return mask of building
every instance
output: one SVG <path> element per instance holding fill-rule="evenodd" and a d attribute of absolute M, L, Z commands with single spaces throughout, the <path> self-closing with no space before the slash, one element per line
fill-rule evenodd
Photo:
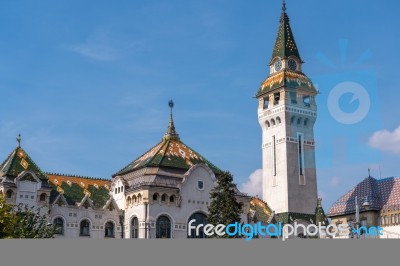
<path fill-rule="evenodd" d="M 52 223 L 57 225 L 57 238 L 73 238 L 84 237 L 97 238 L 188 238 L 187 225 L 190 220 L 195 219 L 197 224 L 201 223 L 205 224 L 210 201 L 209 194 L 216 183 L 216 179 L 222 171 L 198 153 L 181 141 L 179 136 L 175 129 L 172 113 L 173 102 L 170 102 L 171 111 L 168 129 L 161 141 L 144 154 L 113 175 L 112 179 L 98 179 L 49 173 L 43 172 L 20 145 L 20 138 L 18 138 L 18 146 L 0 166 L 0 191 L 6 195 L 7 202 L 14 204 L 20 203 L 35 207 L 40 207 L 49 213 Z M 236 194 L 238 201 L 243 203 L 242 220 L 246 223 L 250 206 L 250 197 L 236 190 Z M 202 233 L 199 237 L 205 237 Z"/>
<path fill-rule="evenodd" d="M 359 213 L 359 226 L 380 226 L 384 229 L 381 238 L 400 238 L 400 178 L 396 177 L 392 177 L 383 179 L 378 179 L 368 176 L 336 201 L 331 207 L 328 214 L 332 223 L 339 224 L 347 224 L 355 226 L 357 221 L 356 216 L 356 205 L 358 205 Z M 347 237 L 353 237 L 351 235 Z"/>
<path fill-rule="evenodd" d="M 282 9 L 278 31 L 271 59 L 268 64 L 269 68 L 269 75 L 261 85 L 256 95 L 258 102 L 258 118 L 262 131 L 263 192 L 263 199 L 276 213 L 277 219 L 285 223 L 290 223 L 294 221 L 306 223 L 316 223 L 316 217 L 315 212 L 318 202 L 314 134 L 313 128 L 317 117 L 317 109 L 315 98 L 318 93 L 312 82 L 303 72 L 302 68 L 303 62 L 301 58 L 293 35 L 286 10 L 286 5 L 284 1 Z"/>
<path fill-rule="evenodd" d="M 4 193 L 8 202 L 15 204 L 21 203 L 36 207 L 41 207 L 50 214 L 51 222 L 57 226 L 57 237 L 62 238 L 88 237 L 93 238 L 188 238 L 187 225 L 190 220 L 195 219 L 197 224 L 205 224 L 210 200 L 209 195 L 222 171 L 217 167 L 183 142 L 176 131 L 172 114 L 173 102 L 168 103 L 171 109 L 167 131 L 159 143 L 116 173 L 109 179 L 100 179 L 43 172 L 21 146 L 21 140 L 19 136 L 17 147 L 0 166 L 0 192 Z M 274 222 L 311 224 L 326 223 L 326 217 L 317 196 L 317 183 L 315 166 L 314 139 L 313 129 L 317 114 L 315 99 L 317 92 L 311 81 L 302 71 L 302 61 L 291 30 L 284 1 L 281 15 L 278 33 L 269 66 L 270 74 L 257 91 L 259 122 L 263 131 L 262 143 L 263 165 L 263 199 L 249 197 L 236 189 L 235 193 L 239 202 L 243 203 L 241 222 L 259 222 L 266 224 Z"/>

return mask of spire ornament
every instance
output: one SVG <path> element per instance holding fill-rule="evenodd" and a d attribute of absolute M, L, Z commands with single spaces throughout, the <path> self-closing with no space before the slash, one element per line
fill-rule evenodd
<path fill-rule="evenodd" d="M 287 8 L 286 7 L 286 2 L 287 1 L 283 0 L 282 8 L 282 12 L 286 12 Z"/>
<path fill-rule="evenodd" d="M 175 129 L 173 118 L 173 110 L 174 104 L 173 100 L 170 100 L 168 103 L 169 108 L 170 106 L 170 117 L 167 131 L 164 136 L 163 139 L 167 140 L 170 139 L 179 140 L 179 136 Z"/>
<path fill-rule="evenodd" d="M 21 140 L 21 134 L 19 133 L 16 139 L 18 143 L 18 147 L 21 147 L 21 142 L 22 138 Z"/>

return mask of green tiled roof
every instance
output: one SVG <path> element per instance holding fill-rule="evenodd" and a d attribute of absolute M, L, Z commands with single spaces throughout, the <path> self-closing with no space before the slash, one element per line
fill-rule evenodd
<path fill-rule="evenodd" d="M 221 170 L 198 153 L 189 147 L 180 140 L 179 135 L 175 129 L 172 111 L 174 104 L 172 100 L 168 104 L 170 108 L 170 117 L 167 130 L 161 141 L 156 145 L 144 154 L 113 175 L 113 176 L 122 175 L 146 167 L 163 167 L 184 170 L 188 170 L 193 166 L 200 163 L 205 164 L 217 175 L 222 173 Z"/>
<path fill-rule="evenodd" d="M 102 179 L 98 179 L 83 177 L 78 177 L 63 175 L 49 174 L 49 180 L 51 185 L 53 189 L 51 193 L 50 202 L 52 203 L 61 192 L 69 205 L 74 205 L 81 202 L 87 193 L 92 201 L 95 208 L 102 208 L 110 198 L 109 189 L 111 181 Z"/>
<path fill-rule="evenodd" d="M 250 209 L 254 211 L 255 213 L 254 212 L 253 222 L 260 222 L 264 224 L 268 223 L 268 219 L 269 220 L 272 213 L 272 211 L 268 205 L 267 203 L 256 197 L 254 199 L 253 197 L 250 203 Z M 270 221 L 273 222 L 275 221 Z"/>
<path fill-rule="evenodd" d="M 188 170 L 196 164 L 202 163 L 208 165 L 212 169 L 215 174 L 220 174 L 222 171 L 217 167 L 202 156 L 198 153 L 189 147 L 177 138 L 163 138 L 163 140 L 147 152 L 112 176 L 122 175 L 133 171 L 139 169 L 146 167 L 162 167 L 180 169 L 184 170 Z"/>
<path fill-rule="evenodd" d="M 295 89 L 301 89 L 307 91 L 311 93 L 318 93 L 314 86 L 312 82 L 305 74 L 298 72 L 288 70 L 284 70 L 274 74 L 268 77 L 261 85 L 256 95 L 257 98 L 262 95 L 273 91 L 279 88 L 283 87 Z"/>
<path fill-rule="evenodd" d="M 42 171 L 25 151 L 21 147 L 17 147 L 0 166 L 0 176 L 6 176 L 17 177 L 22 171 L 29 170 L 35 173 L 38 178 L 42 180 L 47 180 L 48 178 L 46 174 Z"/>
<path fill-rule="evenodd" d="M 278 57 L 282 59 L 287 57 L 294 56 L 301 60 L 297 46 L 293 36 L 289 21 L 289 18 L 286 12 L 286 7 L 284 3 L 280 19 L 280 24 L 278 29 L 278 33 L 276 39 L 270 63 L 273 63 L 274 59 Z"/>

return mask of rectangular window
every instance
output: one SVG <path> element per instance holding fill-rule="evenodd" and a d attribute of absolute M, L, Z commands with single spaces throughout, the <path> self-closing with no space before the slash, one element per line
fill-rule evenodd
<path fill-rule="evenodd" d="M 309 95 L 305 95 L 304 94 L 303 99 L 304 106 L 309 107 L 310 105 L 310 100 L 311 100 Z"/>
<path fill-rule="evenodd" d="M 301 185 L 305 185 L 305 181 L 304 166 L 304 152 L 303 139 L 303 135 L 299 133 L 298 134 L 298 153 L 299 171 L 299 184 Z"/>
<path fill-rule="evenodd" d="M 292 105 L 293 104 L 297 104 L 297 96 L 296 92 L 290 92 L 290 97 Z"/>
<path fill-rule="evenodd" d="M 280 92 L 276 92 L 278 93 L 274 93 L 274 105 L 278 105 L 280 100 Z"/>
<path fill-rule="evenodd" d="M 272 181 L 272 186 L 277 186 L 277 178 L 276 173 L 277 175 L 276 166 L 276 137 L 274 136 L 272 136 L 272 160 L 273 164 L 272 169 L 272 176 L 273 174 Z"/>
<path fill-rule="evenodd" d="M 262 100 L 264 100 L 263 105 L 263 109 L 267 109 L 269 105 L 269 97 L 266 97 Z"/>

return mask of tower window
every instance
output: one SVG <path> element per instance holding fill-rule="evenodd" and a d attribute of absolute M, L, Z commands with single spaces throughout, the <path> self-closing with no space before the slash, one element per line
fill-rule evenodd
<path fill-rule="evenodd" d="M 273 151 L 272 149 L 273 163 L 273 170 L 272 168 L 273 172 L 273 176 L 276 176 L 276 140 L 275 136 L 272 136 L 272 147 Z M 272 183 L 276 183 L 276 179 L 275 182 Z"/>
<path fill-rule="evenodd" d="M 310 100 L 311 100 L 309 95 L 305 95 L 304 97 L 303 95 L 303 100 L 304 106 L 309 107 L 310 105 Z"/>
<path fill-rule="evenodd" d="M 304 122 L 304 126 L 307 126 L 308 124 L 308 119 L 305 119 Z"/>
<path fill-rule="evenodd" d="M 263 109 L 267 109 L 269 105 L 269 97 L 265 97 L 263 100 Z"/>
<path fill-rule="evenodd" d="M 276 125 L 274 124 L 276 124 L 274 119 L 271 119 L 271 125 L 274 126 Z"/>
<path fill-rule="evenodd" d="M 275 105 L 279 104 L 280 98 L 280 93 L 278 92 L 279 93 L 274 93 L 274 105 Z"/>
<path fill-rule="evenodd" d="M 296 92 L 290 92 L 290 97 L 292 105 L 293 104 L 297 104 L 297 96 Z"/>
<path fill-rule="evenodd" d="M 301 185 L 305 185 L 304 167 L 304 158 L 303 141 L 303 136 L 302 134 L 298 134 L 298 153 L 299 171 L 299 184 Z"/>
<path fill-rule="evenodd" d="M 269 121 L 265 121 L 267 122 L 265 123 L 267 128 L 271 127 L 270 126 L 270 122 Z"/>
<path fill-rule="evenodd" d="M 276 119 L 276 123 L 279 124 L 281 123 L 281 121 L 280 117 L 277 117 Z"/>
<path fill-rule="evenodd" d="M 301 118 L 298 118 L 297 120 L 297 124 L 300 125 L 301 123 Z"/>

